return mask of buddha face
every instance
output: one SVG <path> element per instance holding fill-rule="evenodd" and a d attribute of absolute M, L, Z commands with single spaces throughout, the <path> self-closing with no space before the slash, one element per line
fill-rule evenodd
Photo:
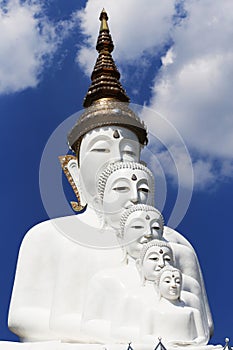
<path fill-rule="evenodd" d="M 142 267 L 142 273 L 145 279 L 151 281 L 155 281 L 156 277 L 157 277 L 160 270 L 166 266 L 170 265 L 173 263 L 172 252 L 170 248 L 166 246 L 151 246 L 147 251 L 142 262 L 141 261 Z"/>
<path fill-rule="evenodd" d="M 180 297 L 181 289 L 181 285 L 182 279 L 181 272 L 177 270 L 173 271 L 167 270 L 162 273 L 162 274 L 160 278 L 159 285 L 159 289 L 161 297 L 163 297 L 169 300 L 176 300 Z"/>
<path fill-rule="evenodd" d="M 152 179 L 146 171 L 137 169 L 135 170 L 128 168 L 124 168 L 114 171 L 108 178 L 105 188 L 103 198 L 103 210 L 105 214 L 106 220 L 109 225 L 114 228 L 119 228 L 119 223 L 123 210 L 128 208 L 136 204 L 146 204 L 153 205 L 153 194 L 150 189 L 153 187 Z"/>
<path fill-rule="evenodd" d="M 113 126 L 106 127 L 97 128 L 89 132 L 83 137 L 80 148 L 79 160 L 80 168 L 80 181 L 83 192 L 87 202 L 91 202 L 97 191 L 97 181 L 99 175 L 108 164 L 118 161 L 139 161 L 140 153 L 140 144 L 136 135 L 131 131 L 125 128 Z"/>
<path fill-rule="evenodd" d="M 144 244 L 145 244 L 154 239 L 161 239 L 163 232 L 163 221 L 161 216 L 157 212 L 153 211 L 139 211 L 139 210 L 130 214 L 125 224 L 124 235 L 123 240 L 122 238 L 122 243 L 126 245 L 126 249 L 129 255 L 135 259 L 139 258 L 140 252 Z"/>

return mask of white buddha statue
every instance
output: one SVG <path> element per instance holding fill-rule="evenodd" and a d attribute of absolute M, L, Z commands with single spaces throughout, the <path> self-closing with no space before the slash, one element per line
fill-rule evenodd
<path fill-rule="evenodd" d="M 180 306 L 179 310 L 174 309 L 174 315 L 172 307 L 168 302 L 160 300 L 161 293 L 160 289 L 155 288 L 155 283 L 159 284 L 160 278 L 164 270 L 174 269 L 175 262 L 176 258 L 170 244 L 162 240 L 153 240 L 144 244 L 140 252 L 140 257 L 135 261 L 142 281 L 142 287 L 135 284 L 129 283 L 125 277 L 124 282 L 124 293 L 122 292 L 116 303 L 115 299 L 115 307 L 111 322 L 110 334 L 117 342 L 126 342 L 131 335 L 130 339 L 136 342 L 153 344 L 155 337 L 161 337 L 171 343 L 173 339 L 175 345 L 179 340 L 179 345 L 191 345 L 206 344 L 209 339 L 208 325 L 203 305 L 198 296 L 191 292 L 183 289 L 181 295 L 183 302 L 179 304 L 177 300 L 176 306 Z M 193 280 L 186 275 L 182 273 L 186 286 L 192 284 Z M 180 323 L 176 323 L 176 312 Z M 161 308 L 163 304 L 168 305 L 168 307 Z M 176 300 L 181 296 L 179 292 Z M 166 316 L 170 320 L 166 321 Z M 121 284 L 123 283 L 123 279 L 121 279 Z M 140 315 L 139 319 L 136 315 Z M 176 324 L 179 329 L 176 329 Z M 179 271 L 179 278 L 181 274 Z M 168 314 L 165 313 L 169 310 Z"/>
<path fill-rule="evenodd" d="M 170 266 L 165 266 L 159 273 L 157 280 L 157 285 L 159 297 L 156 307 L 152 307 L 146 311 L 149 313 L 143 317 L 143 329 L 141 332 L 142 336 L 141 340 L 144 342 L 150 342 L 153 344 L 155 337 L 161 337 L 164 343 L 174 346 L 201 345 L 206 344 L 208 340 L 205 332 L 201 313 L 198 309 L 188 306 L 182 298 L 182 274 L 180 270 Z"/>
<path fill-rule="evenodd" d="M 156 308 L 156 293 L 153 286 L 154 282 L 158 277 L 158 273 L 167 265 L 181 264 L 184 271 L 184 290 L 182 295 L 187 303 L 188 306 L 197 309 L 203 320 L 203 331 L 205 334 L 205 339 L 209 339 L 209 334 L 206 311 L 203 304 L 202 297 L 202 291 L 199 282 L 195 279 L 198 266 L 193 259 L 193 253 L 192 249 L 181 244 L 167 242 L 163 237 L 163 232 L 164 224 L 162 215 L 158 210 L 148 205 L 138 204 L 126 209 L 121 216 L 120 225 L 120 229 L 118 233 L 120 245 L 124 247 L 127 255 L 126 264 L 120 267 L 104 269 L 95 275 L 91 280 L 88 289 L 87 297 L 83 314 L 82 329 L 84 333 L 92 335 L 97 341 L 104 342 L 125 342 L 130 339 L 135 341 L 139 341 L 139 335 L 142 331 L 143 327 L 135 316 L 139 313 L 146 314 L 153 304 Z M 151 321 L 147 318 L 145 327 L 150 327 Z M 103 182 L 103 188 L 108 188 L 108 180 Z M 110 202 L 116 197 L 113 191 L 113 196 L 107 197 Z M 114 192 L 118 187 L 110 186 Z M 102 198 L 105 198 L 105 190 L 103 190 Z M 122 179 L 116 176 L 117 181 L 122 181 Z M 139 286 L 141 280 L 144 287 Z M 182 261 L 182 253 L 185 253 Z M 114 180 L 109 182 L 114 184 Z M 138 271 L 141 278 L 139 280 Z M 109 170 L 105 173 L 111 173 Z"/>
<path fill-rule="evenodd" d="M 170 264 L 177 267 L 182 271 L 183 279 L 183 285 L 182 292 L 187 303 L 191 307 L 197 308 L 199 311 L 203 320 L 203 325 L 206 336 L 209 340 L 210 335 L 208 321 L 208 316 L 204 302 L 204 292 L 199 277 L 198 265 L 193 254 L 193 250 L 183 245 L 171 242 L 168 242 L 169 246 L 172 250 L 174 257 L 173 262 Z M 149 275 L 145 267 L 148 266 L 155 264 L 154 260 L 162 259 L 160 255 L 155 253 L 154 251 L 158 244 L 157 242 L 152 241 L 143 246 L 138 260 L 137 261 L 137 266 L 141 274 L 141 278 L 152 282 L 156 281 L 160 265 L 153 269 L 154 268 L 149 269 Z M 149 253 L 151 253 L 151 259 L 147 259 Z M 164 249 L 162 249 L 161 253 L 163 256 Z M 145 264 L 145 258 L 148 261 Z M 161 264 L 162 268 L 165 266 Z M 154 249 L 154 245 L 156 246 Z"/>
<path fill-rule="evenodd" d="M 106 11 L 101 11 L 101 24 L 97 47 L 99 54 L 92 76 L 92 83 L 84 101 L 85 110 L 68 136 L 69 145 L 77 157 L 77 181 L 86 210 L 82 214 L 48 220 L 33 227 L 25 236 L 20 249 L 13 291 L 9 312 L 9 328 L 20 337 L 21 341 L 36 341 L 57 340 L 89 343 L 97 341 L 104 342 L 108 340 L 119 342 L 139 337 L 140 333 L 136 325 L 130 323 L 135 320 L 135 313 L 139 312 L 144 305 L 145 295 L 147 301 L 156 300 L 153 283 L 148 280 L 144 287 L 140 285 L 140 279 L 135 261 L 143 244 L 154 238 L 158 238 L 157 249 L 160 258 L 156 265 L 158 270 L 173 262 L 173 250 L 177 260 L 177 266 L 182 268 L 186 264 L 184 273 L 200 285 L 200 294 L 204 299 L 203 310 L 205 308 L 210 330 L 213 325 L 201 273 L 195 253 L 188 241 L 180 234 L 169 228 L 164 228 L 164 239 L 171 242 L 171 246 L 161 238 L 163 222 L 157 212 L 150 208 L 147 214 L 150 218 L 145 217 L 145 212 L 139 215 L 146 228 L 141 242 L 138 236 L 131 243 L 130 230 L 124 232 L 126 239 L 124 243 L 121 237 L 116 239 L 116 234 L 119 230 L 119 221 L 123 210 L 143 203 L 153 205 L 153 179 L 150 171 L 139 163 L 141 149 L 147 142 L 147 132 L 143 123 L 128 106 L 129 99 L 119 81 L 120 75 L 111 56 L 113 45 L 108 27 Z M 107 297 L 107 289 L 96 294 L 97 299 L 91 298 L 90 286 L 102 278 L 112 291 L 111 305 L 119 305 L 114 317 L 109 320 L 111 311 Z M 102 276 L 107 267 L 111 270 L 121 270 L 122 265 L 126 272 L 119 272 L 119 278 L 115 275 Z M 95 301 L 106 296 L 106 306 L 102 311 Z M 124 258 L 125 249 L 128 256 L 128 266 Z M 108 69 L 106 69 L 103 56 L 108 60 Z M 102 333 L 98 320 L 107 321 L 105 325 L 101 321 Z M 135 299 L 133 291 L 134 287 L 138 287 Z M 98 281 L 96 287 L 96 292 L 99 287 Z M 132 330 L 132 336 L 128 337 Z"/>
<path fill-rule="evenodd" d="M 83 332 L 92 336 L 99 342 L 117 342 L 126 341 L 133 338 L 133 330 L 126 327 L 127 331 L 122 335 L 122 327 L 127 321 L 127 315 L 131 315 L 130 317 L 135 318 L 135 310 L 127 314 L 125 312 L 135 300 L 134 292 L 140 290 L 139 307 L 142 299 L 146 299 L 150 300 L 149 295 L 154 299 L 155 293 L 145 288 L 141 289 L 141 280 L 134 260 L 139 256 L 144 244 L 153 239 L 162 237 L 163 227 L 163 219 L 161 213 L 156 209 L 148 205 L 141 204 L 137 204 L 124 211 L 121 218 L 121 228 L 119 232 L 119 243 L 125 249 L 126 255 L 126 259 L 122 262 L 122 266 L 113 268 L 107 268 L 100 271 L 92 278 L 89 284 L 85 306 L 83 314 L 82 327 Z M 157 241 L 159 245 L 166 246 L 165 250 L 169 253 L 164 255 L 164 260 L 159 263 L 159 269 L 167 264 L 168 261 L 173 261 L 172 252 L 167 242 L 161 241 Z M 108 193 L 106 199 L 111 200 L 110 192 Z M 113 193 L 112 201 L 116 194 Z M 108 188 L 108 180 L 105 187 Z M 103 198 L 106 198 L 104 193 Z"/>

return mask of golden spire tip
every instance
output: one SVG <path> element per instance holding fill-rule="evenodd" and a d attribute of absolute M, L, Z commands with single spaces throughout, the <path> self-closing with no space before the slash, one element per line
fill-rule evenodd
<path fill-rule="evenodd" d="M 107 23 L 108 19 L 108 16 L 106 11 L 103 7 L 103 11 L 102 9 L 99 19 L 101 22 L 100 28 L 100 32 L 105 31 L 103 30 L 108 30 L 109 32 L 109 28 Z"/>

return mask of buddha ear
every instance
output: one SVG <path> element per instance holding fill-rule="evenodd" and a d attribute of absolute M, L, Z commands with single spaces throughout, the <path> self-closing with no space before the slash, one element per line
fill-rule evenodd
<path fill-rule="evenodd" d="M 81 190 L 80 181 L 80 171 L 78 165 L 77 159 L 75 156 L 69 155 L 65 155 L 67 156 L 59 156 L 59 160 L 61 164 L 63 170 L 75 194 L 78 201 L 78 203 L 74 202 L 71 203 L 71 204 L 74 210 L 74 206 L 72 203 L 76 204 L 79 209 L 74 211 L 79 211 L 83 209 L 86 205 L 86 202 L 84 198 Z"/>
<path fill-rule="evenodd" d="M 78 198 L 79 202 L 80 200 L 80 205 L 84 207 L 87 204 L 82 193 L 82 191 L 80 181 L 80 170 L 78 166 L 78 162 L 76 157 L 73 158 L 73 159 L 68 162 L 67 167 L 68 171 L 69 171 L 74 183 L 78 193 L 78 197 L 76 193 L 75 193 Z"/>
<path fill-rule="evenodd" d="M 93 204 L 95 211 L 100 212 L 98 213 L 103 214 L 103 204 L 101 198 L 97 195 L 93 197 Z"/>

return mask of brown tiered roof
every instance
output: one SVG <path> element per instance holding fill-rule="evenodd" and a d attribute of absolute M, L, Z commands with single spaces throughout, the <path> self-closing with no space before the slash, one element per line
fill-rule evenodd
<path fill-rule="evenodd" d="M 122 86 L 119 80 L 120 78 L 120 74 L 116 66 L 111 54 L 114 48 L 113 42 L 109 31 L 108 22 L 107 24 L 108 17 L 106 11 L 103 9 L 100 15 L 100 19 L 101 23 L 96 48 L 99 54 L 91 76 L 92 83 L 85 97 L 83 105 L 85 108 L 90 106 L 96 101 L 102 98 L 112 98 L 117 100 L 121 102 L 129 102 L 130 100 Z"/>

